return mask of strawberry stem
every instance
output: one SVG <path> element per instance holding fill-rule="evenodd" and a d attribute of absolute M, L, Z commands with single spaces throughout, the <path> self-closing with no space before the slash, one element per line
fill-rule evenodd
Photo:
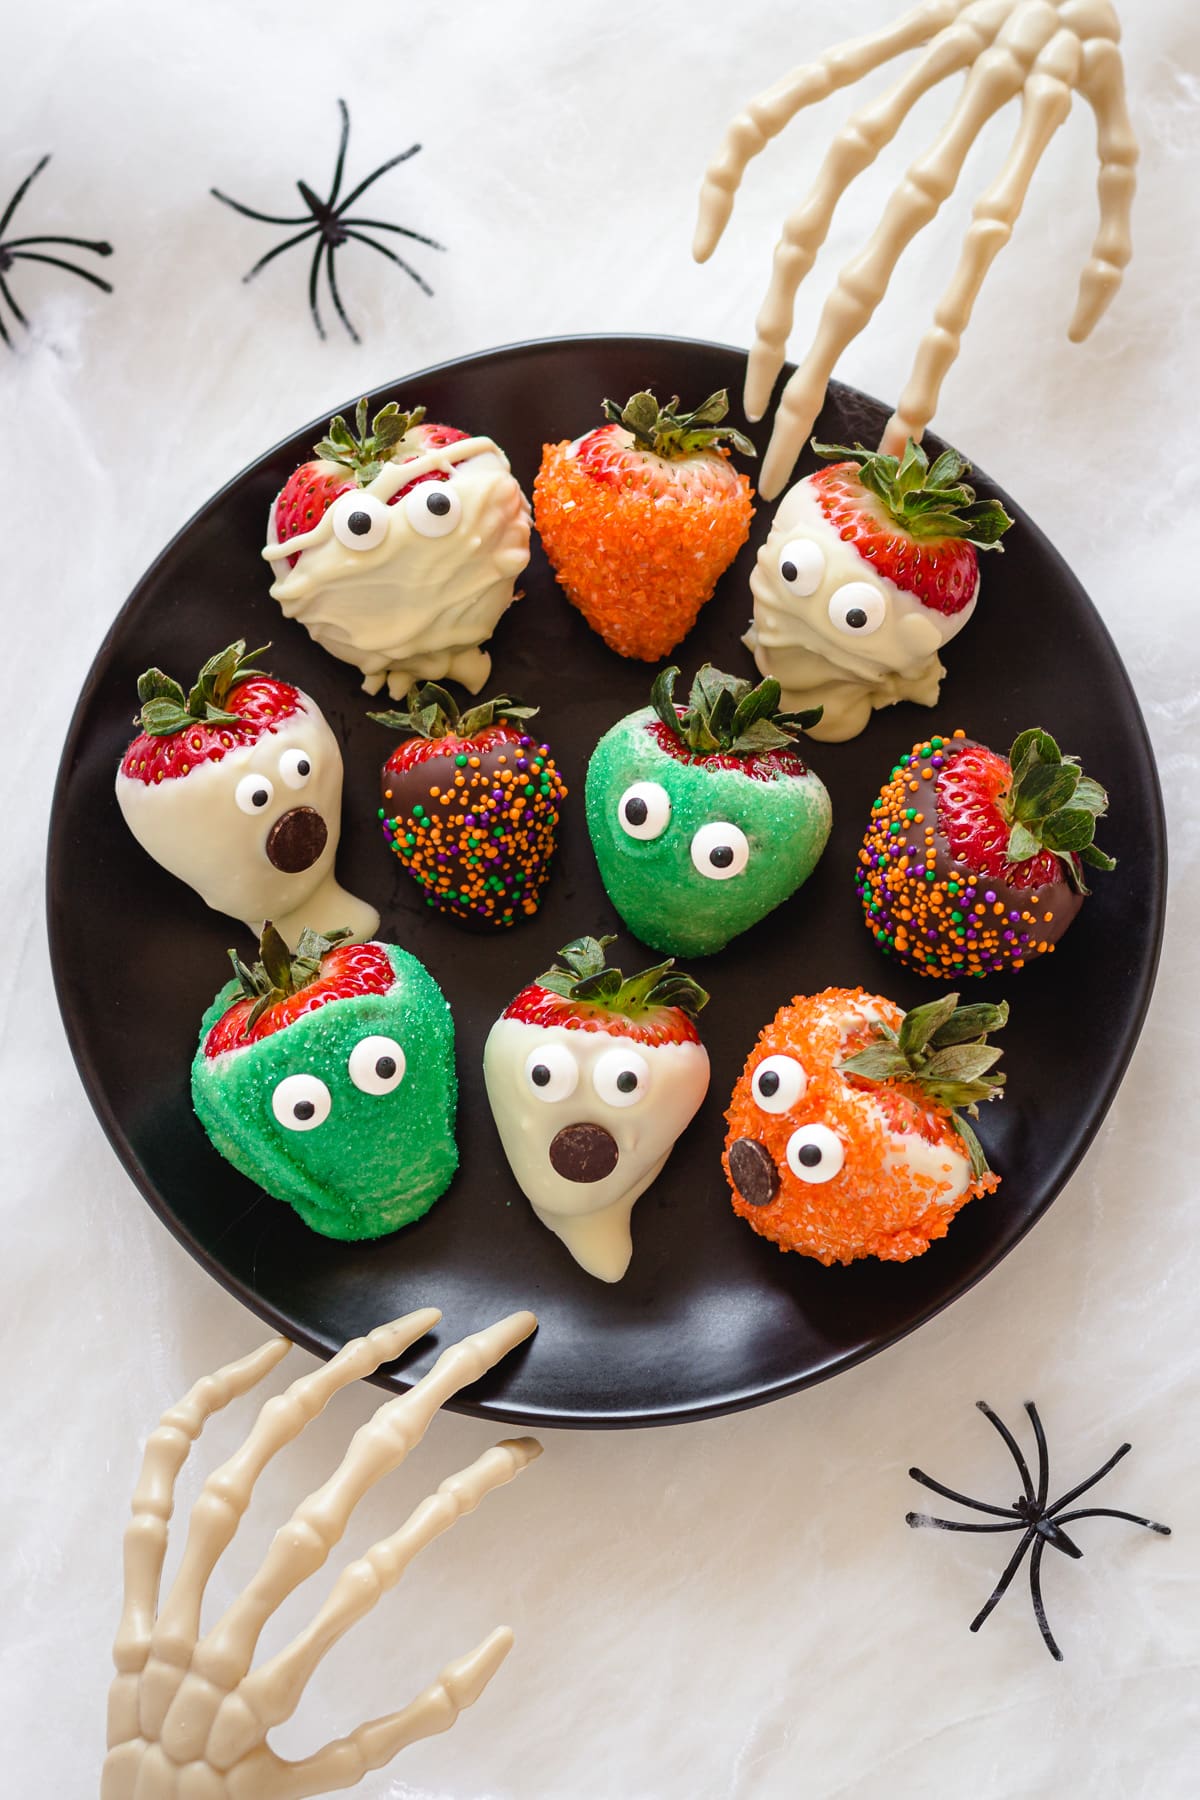
<path fill-rule="evenodd" d="M 358 401 L 355 414 L 356 433 L 351 430 L 343 416 L 337 415 L 330 422 L 328 434 L 314 446 L 317 456 L 344 466 L 351 471 L 358 486 L 365 487 L 378 475 L 397 443 L 425 417 L 425 407 L 419 406 L 408 412 L 402 412 L 396 402 L 390 402 L 377 413 L 367 430 L 368 400 L 365 396 Z"/>
<path fill-rule="evenodd" d="M 264 676 L 265 672 L 249 666 L 255 658 L 271 647 L 267 644 L 248 654 L 243 638 L 212 657 L 203 665 L 196 682 L 186 696 L 181 685 L 157 667 L 144 671 L 137 681 L 138 698 L 143 702 L 140 714 L 135 721 L 148 736 L 172 736 L 186 730 L 196 722 L 238 724 L 238 715 L 225 709 L 225 703 L 232 688 L 239 683 Z"/>
<path fill-rule="evenodd" d="M 696 674 L 686 708 L 676 707 L 673 688 L 681 670 L 673 665 L 661 671 L 652 686 L 651 703 L 660 720 L 688 750 L 699 755 L 721 753 L 749 757 L 779 749 L 794 748 L 802 732 L 818 722 L 824 709 L 820 706 L 797 713 L 779 712 L 780 682 L 769 677 L 755 686 L 747 679 L 725 674 L 706 662 Z"/>
<path fill-rule="evenodd" d="M 353 935 L 348 927 L 323 935 L 305 927 L 293 953 L 270 920 L 264 923 L 260 939 L 260 960 L 250 965 L 243 962 L 234 948 L 228 952 L 242 995 L 256 1001 L 244 1023 L 247 1030 L 272 1006 L 311 985 L 320 977 L 323 959 L 333 948 Z"/>
<path fill-rule="evenodd" d="M 756 457 L 756 447 L 743 433 L 721 423 L 729 410 L 728 390 L 722 389 L 712 394 L 692 412 L 680 413 L 678 395 L 661 407 L 652 392 L 642 391 L 634 394 L 623 407 L 606 398 L 602 404 L 606 419 L 622 425 L 633 434 L 637 447 L 668 459 L 681 458 L 709 448 L 722 447 L 722 439 L 743 454 Z"/>
<path fill-rule="evenodd" d="M 1083 861 L 1109 872 L 1116 862 L 1093 844 L 1097 820 L 1107 812 L 1108 795 L 1101 785 L 1083 774 L 1076 757 L 1064 756 L 1053 736 L 1038 727 L 1023 731 L 1014 742 L 1008 758 L 1012 773 L 1008 789 L 997 798 L 997 809 L 1010 830 L 1005 853 L 1009 862 L 1022 864 L 1046 850 L 1058 857 L 1072 886 L 1082 895 L 1088 893 L 1081 866 Z"/>
<path fill-rule="evenodd" d="M 368 718 L 395 731 L 434 740 L 450 736 L 469 738 L 503 719 L 519 722 L 528 721 L 537 715 L 539 707 L 527 705 L 505 694 L 498 695 L 461 712 L 455 700 L 445 688 L 433 682 L 411 686 L 405 698 L 405 709 L 368 713 Z"/>
<path fill-rule="evenodd" d="M 998 500 L 978 500 L 974 489 L 963 479 L 972 472 L 972 466 L 954 449 L 945 450 L 931 466 L 924 448 L 909 438 L 901 459 L 857 444 L 853 447 L 820 444 L 813 439 L 812 448 L 821 457 L 858 463 L 860 483 L 879 500 L 890 518 L 910 536 L 917 539 L 963 539 L 979 549 L 1003 549 L 999 540 L 1014 522 Z"/>
<path fill-rule="evenodd" d="M 673 958 L 626 979 L 619 968 L 607 964 L 605 951 L 615 939 L 611 934 L 598 939 L 587 935 L 571 941 L 559 951 L 553 967 L 537 977 L 538 985 L 566 999 L 589 1003 L 605 1011 L 632 1019 L 645 1012 L 664 1007 L 675 1008 L 693 1019 L 711 996 L 688 975 L 675 969 Z"/>

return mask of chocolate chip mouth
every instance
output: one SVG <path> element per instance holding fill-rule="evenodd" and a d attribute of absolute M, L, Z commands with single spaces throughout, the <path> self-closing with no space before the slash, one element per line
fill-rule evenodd
<path fill-rule="evenodd" d="M 581 1183 L 598 1182 L 611 1174 L 619 1161 L 619 1148 L 611 1134 L 601 1126 L 581 1123 L 563 1127 L 551 1142 L 548 1154 L 552 1168 L 564 1179 Z"/>
<path fill-rule="evenodd" d="M 267 838 L 265 849 L 268 859 L 275 868 L 285 873 L 299 873 L 313 866 L 323 853 L 328 840 L 328 829 L 321 815 L 314 808 L 305 806 L 291 809 L 276 820 Z"/>
<path fill-rule="evenodd" d="M 768 1205 L 776 1198 L 780 1184 L 778 1171 L 774 1161 L 765 1147 L 755 1139 L 740 1139 L 732 1145 L 729 1152 L 730 1171 L 739 1194 L 748 1205 L 759 1207 Z"/>

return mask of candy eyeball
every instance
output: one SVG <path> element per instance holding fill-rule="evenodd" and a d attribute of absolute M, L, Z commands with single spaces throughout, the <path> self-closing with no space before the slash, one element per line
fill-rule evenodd
<path fill-rule="evenodd" d="M 372 1035 L 362 1039 L 353 1047 L 348 1060 L 348 1072 L 355 1087 L 365 1094 L 379 1096 L 393 1092 L 405 1078 L 406 1058 L 402 1047 L 392 1038 L 380 1035 Z"/>
<path fill-rule="evenodd" d="M 401 503 L 407 521 L 418 534 L 430 538 L 438 538 L 453 532 L 461 520 L 462 504 L 458 493 L 450 482 L 429 481 L 420 483 L 406 495 Z"/>
<path fill-rule="evenodd" d="M 603 1054 L 596 1063 L 592 1078 L 596 1093 L 605 1104 L 614 1107 L 627 1107 L 636 1104 L 647 1092 L 650 1075 L 648 1063 L 640 1054 L 628 1048 L 616 1048 Z"/>
<path fill-rule="evenodd" d="M 308 1073 L 298 1073 L 283 1078 L 274 1088 L 271 1098 L 272 1110 L 276 1119 L 285 1129 L 298 1132 L 316 1129 L 328 1118 L 332 1104 L 329 1090 L 322 1080 Z"/>
<path fill-rule="evenodd" d="M 669 794 L 660 784 L 650 781 L 635 782 L 623 792 L 617 806 L 618 821 L 625 834 L 638 840 L 654 840 L 663 834 L 671 818 L 671 802 Z"/>
<path fill-rule="evenodd" d="M 787 1166 L 797 1178 L 809 1184 L 822 1184 L 834 1178 L 844 1165 L 845 1153 L 841 1140 L 827 1127 L 819 1123 L 811 1123 L 796 1130 L 789 1139 L 786 1149 Z"/>
<path fill-rule="evenodd" d="M 313 772 L 313 761 L 309 753 L 296 748 L 283 751 L 279 763 L 279 776 L 286 786 L 294 790 L 299 790 L 306 786 Z"/>
<path fill-rule="evenodd" d="M 850 582 L 836 589 L 828 602 L 828 615 L 835 628 L 848 636 L 868 636 L 878 630 L 884 622 L 887 614 L 887 600 L 878 589 L 865 582 Z"/>
<path fill-rule="evenodd" d="M 240 779 L 234 793 L 235 802 L 239 809 L 251 816 L 263 812 L 269 807 L 274 796 L 274 788 L 271 780 L 262 774 L 252 773 L 244 776 Z"/>
<path fill-rule="evenodd" d="M 353 489 L 341 495 L 333 504 L 329 514 L 334 535 L 345 548 L 355 551 L 367 551 L 376 548 L 386 536 L 389 523 L 388 509 L 377 496 L 359 489 Z"/>
<path fill-rule="evenodd" d="M 690 852 L 693 865 L 702 876 L 715 880 L 727 880 L 741 874 L 749 862 L 750 846 L 744 832 L 737 826 L 728 822 L 719 821 L 707 824 L 698 829 L 691 841 Z"/>
<path fill-rule="evenodd" d="M 525 1061 L 524 1074 L 527 1086 L 538 1099 L 550 1103 L 568 1099 L 574 1092 L 579 1082 L 579 1068 L 574 1056 L 564 1044 L 546 1043 L 530 1052 Z"/>
<path fill-rule="evenodd" d="M 806 598 L 816 592 L 824 578 L 826 565 L 824 553 L 815 541 L 803 539 L 786 543 L 780 554 L 778 566 L 780 579 L 790 592 Z"/>
<path fill-rule="evenodd" d="M 778 1114 L 790 1111 L 805 1094 L 808 1083 L 807 1074 L 800 1062 L 788 1055 L 774 1054 L 764 1059 L 755 1070 L 751 1083 L 751 1091 L 756 1104 L 763 1111 L 770 1114 Z"/>

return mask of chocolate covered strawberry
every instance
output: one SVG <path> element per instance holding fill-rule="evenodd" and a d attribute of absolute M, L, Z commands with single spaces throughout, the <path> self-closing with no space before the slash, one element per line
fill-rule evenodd
<path fill-rule="evenodd" d="M 628 979 L 608 963 L 605 952 L 614 939 L 582 937 L 562 948 L 553 967 L 515 997 L 489 1034 L 484 1053 L 484 1072 L 490 1105 L 513 1173 L 540 1220 L 559 1236 L 585 1271 L 610 1282 L 623 1276 L 631 1256 L 630 1218 L 633 1204 L 660 1172 L 675 1142 L 697 1110 L 707 1090 L 710 1066 L 694 1020 L 709 995 L 669 961 Z"/>
<path fill-rule="evenodd" d="M 405 412 L 393 401 L 376 413 L 368 428 L 369 404 L 365 396 L 357 403 L 354 432 L 340 414 L 331 419 L 328 434 L 315 445 L 316 458 L 296 468 L 276 498 L 272 515 L 272 541 L 281 544 L 312 529 L 341 494 L 370 486 L 386 462 L 405 462 L 466 438 L 467 434 L 457 428 L 426 421 L 422 405 Z M 434 469 L 425 471 L 391 495 L 385 504 L 394 505 L 421 482 L 449 480 L 448 472 Z M 288 565 L 295 566 L 298 556 L 288 556 Z"/>
<path fill-rule="evenodd" d="M 673 702 L 678 668 L 666 668 L 654 682 L 651 705 L 620 720 L 599 742 L 589 764 L 585 789 L 588 824 L 602 879 L 611 901 L 632 933 L 656 949 L 691 956 L 712 954 L 786 900 L 812 872 L 830 835 L 831 809 L 828 792 L 801 754 L 801 733 L 818 715 L 779 712 L 780 685 L 771 679 L 757 685 L 704 665 L 695 678 L 687 707 Z"/>
<path fill-rule="evenodd" d="M 342 933 L 303 933 L 294 956 L 269 922 L 261 938 L 261 961 L 248 966 L 231 951 L 235 977 L 220 990 L 204 1017 L 191 1075 L 193 1105 L 215 1148 L 243 1174 L 294 1208 L 311 1228 L 330 1238 L 349 1240 L 379 1237 L 421 1217 L 447 1187 L 457 1167 L 453 1025 L 446 1001 L 434 979 L 413 956 L 391 944 L 345 944 Z"/>
<path fill-rule="evenodd" d="M 294 944 L 305 925 L 319 930 L 350 926 L 357 937 L 370 937 L 378 926 L 378 913 L 343 890 L 333 874 L 339 836 L 343 770 L 339 746 L 316 702 L 300 689 L 252 667 L 243 639 L 208 659 L 189 692 L 158 668 L 147 670 L 138 680 L 141 731 L 127 747 L 116 776 L 116 795 L 127 825 L 149 855 L 197 891 L 210 907 L 246 921 L 256 933 L 266 918 L 273 918 L 285 938 Z"/>
<path fill-rule="evenodd" d="M 1083 774 L 1075 758 L 1064 757 L 1050 734 L 1033 728 L 1019 734 L 1007 758 L 967 738 L 962 731 L 921 741 L 897 764 L 875 805 L 858 864 L 857 885 L 869 929 L 881 947 L 923 974 L 958 977 L 1015 969 L 1052 950 L 1083 904 L 1085 864 L 1108 871 L 1116 864 L 1093 843 L 1096 822 L 1108 808 L 1106 790 Z"/>
<path fill-rule="evenodd" d="M 537 911 L 550 870 L 561 809 L 568 792 L 547 746 L 530 736 L 525 726 L 539 711 L 502 695 L 461 712 L 449 693 L 432 683 L 410 689 L 405 710 L 369 714 L 379 723 L 410 736 L 391 753 L 381 772 L 382 804 L 379 814 L 388 845 L 424 891 L 429 905 L 465 921 L 505 928 Z"/>
<path fill-rule="evenodd" d="M 1013 522 L 997 500 L 980 500 L 966 480 L 971 467 L 954 449 L 943 452 L 931 466 L 922 447 L 909 442 L 902 459 L 857 447 L 813 445 L 820 455 L 840 459 L 795 484 L 782 499 L 751 576 L 755 618 L 745 639 L 763 675 L 777 677 L 789 706 L 822 705 L 825 714 L 812 735 L 833 742 L 853 737 L 864 728 L 872 710 L 906 700 L 935 705 L 945 671 L 937 652 L 969 621 L 979 594 L 978 552 L 1001 548 L 1000 539 Z"/>
<path fill-rule="evenodd" d="M 622 655 L 656 662 L 683 639 L 746 538 L 753 513 L 750 483 L 730 463 L 730 448 L 754 456 L 754 446 L 741 433 L 721 423 L 729 407 L 724 389 L 690 413 L 679 412 L 677 397 L 661 408 L 651 392 L 636 393 L 623 408 L 605 399 L 607 423 L 573 441 L 546 446 L 534 489 L 535 523 L 560 585 L 606 643 Z"/>

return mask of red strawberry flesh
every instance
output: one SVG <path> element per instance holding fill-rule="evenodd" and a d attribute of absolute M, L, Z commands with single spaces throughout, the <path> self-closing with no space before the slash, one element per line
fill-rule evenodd
<path fill-rule="evenodd" d="M 121 762 L 121 774 L 149 785 L 185 776 L 200 763 L 221 761 L 229 751 L 254 744 L 304 708 L 301 694 L 295 687 L 265 675 L 234 684 L 226 697 L 223 709 L 237 715 L 237 724 L 196 721 L 183 730 L 164 737 L 141 733 L 129 745 Z"/>
<path fill-rule="evenodd" d="M 752 779 L 768 782 L 781 775 L 798 778 L 808 774 L 807 766 L 797 751 L 780 748 L 748 756 L 735 754 L 731 751 L 693 752 L 658 719 L 647 723 L 646 728 L 662 750 L 680 763 L 712 770 L 725 769 L 737 771 Z M 686 708 L 676 706 L 676 710 L 681 718 L 685 715 Z"/>
<path fill-rule="evenodd" d="M 582 1001 L 567 998 L 537 984 L 532 984 L 517 995 L 502 1015 L 541 1027 L 557 1026 L 569 1030 L 604 1032 L 627 1041 L 652 1046 L 685 1042 L 700 1043 L 700 1035 L 693 1021 L 682 1009 L 670 1006 L 651 1008 L 633 1017 Z"/>
<path fill-rule="evenodd" d="M 973 601 L 978 587 L 978 556 L 974 545 L 962 538 L 913 538 L 891 517 L 880 500 L 862 484 L 857 464 L 841 461 L 808 477 L 812 492 L 830 525 L 877 571 L 932 610 L 951 617 Z"/>
<path fill-rule="evenodd" d="M 1007 758 L 981 745 L 969 743 L 960 751 L 947 759 L 936 780 L 936 790 L 939 826 L 953 857 L 975 871 L 999 879 L 1018 889 L 1040 890 L 1066 882 L 1061 860 L 1047 850 L 1028 860 L 1014 865 L 1007 859 L 1006 848 L 1011 827 L 1000 811 L 1000 802 L 1007 797 L 1011 782 L 1011 769 Z"/>
<path fill-rule="evenodd" d="M 257 1003 L 253 995 L 237 999 L 209 1031 L 204 1047 L 205 1055 L 210 1058 L 247 1046 L 286 1028 L 302 1017 L 334 1001 L 365 995 L 386 995 L 395 983 L 395 973 L 383 947 L 373 943 L 336 946 L 324 957 L 318 979 L 264 1010 L 248 1031 L 244 1022 Z"/>

